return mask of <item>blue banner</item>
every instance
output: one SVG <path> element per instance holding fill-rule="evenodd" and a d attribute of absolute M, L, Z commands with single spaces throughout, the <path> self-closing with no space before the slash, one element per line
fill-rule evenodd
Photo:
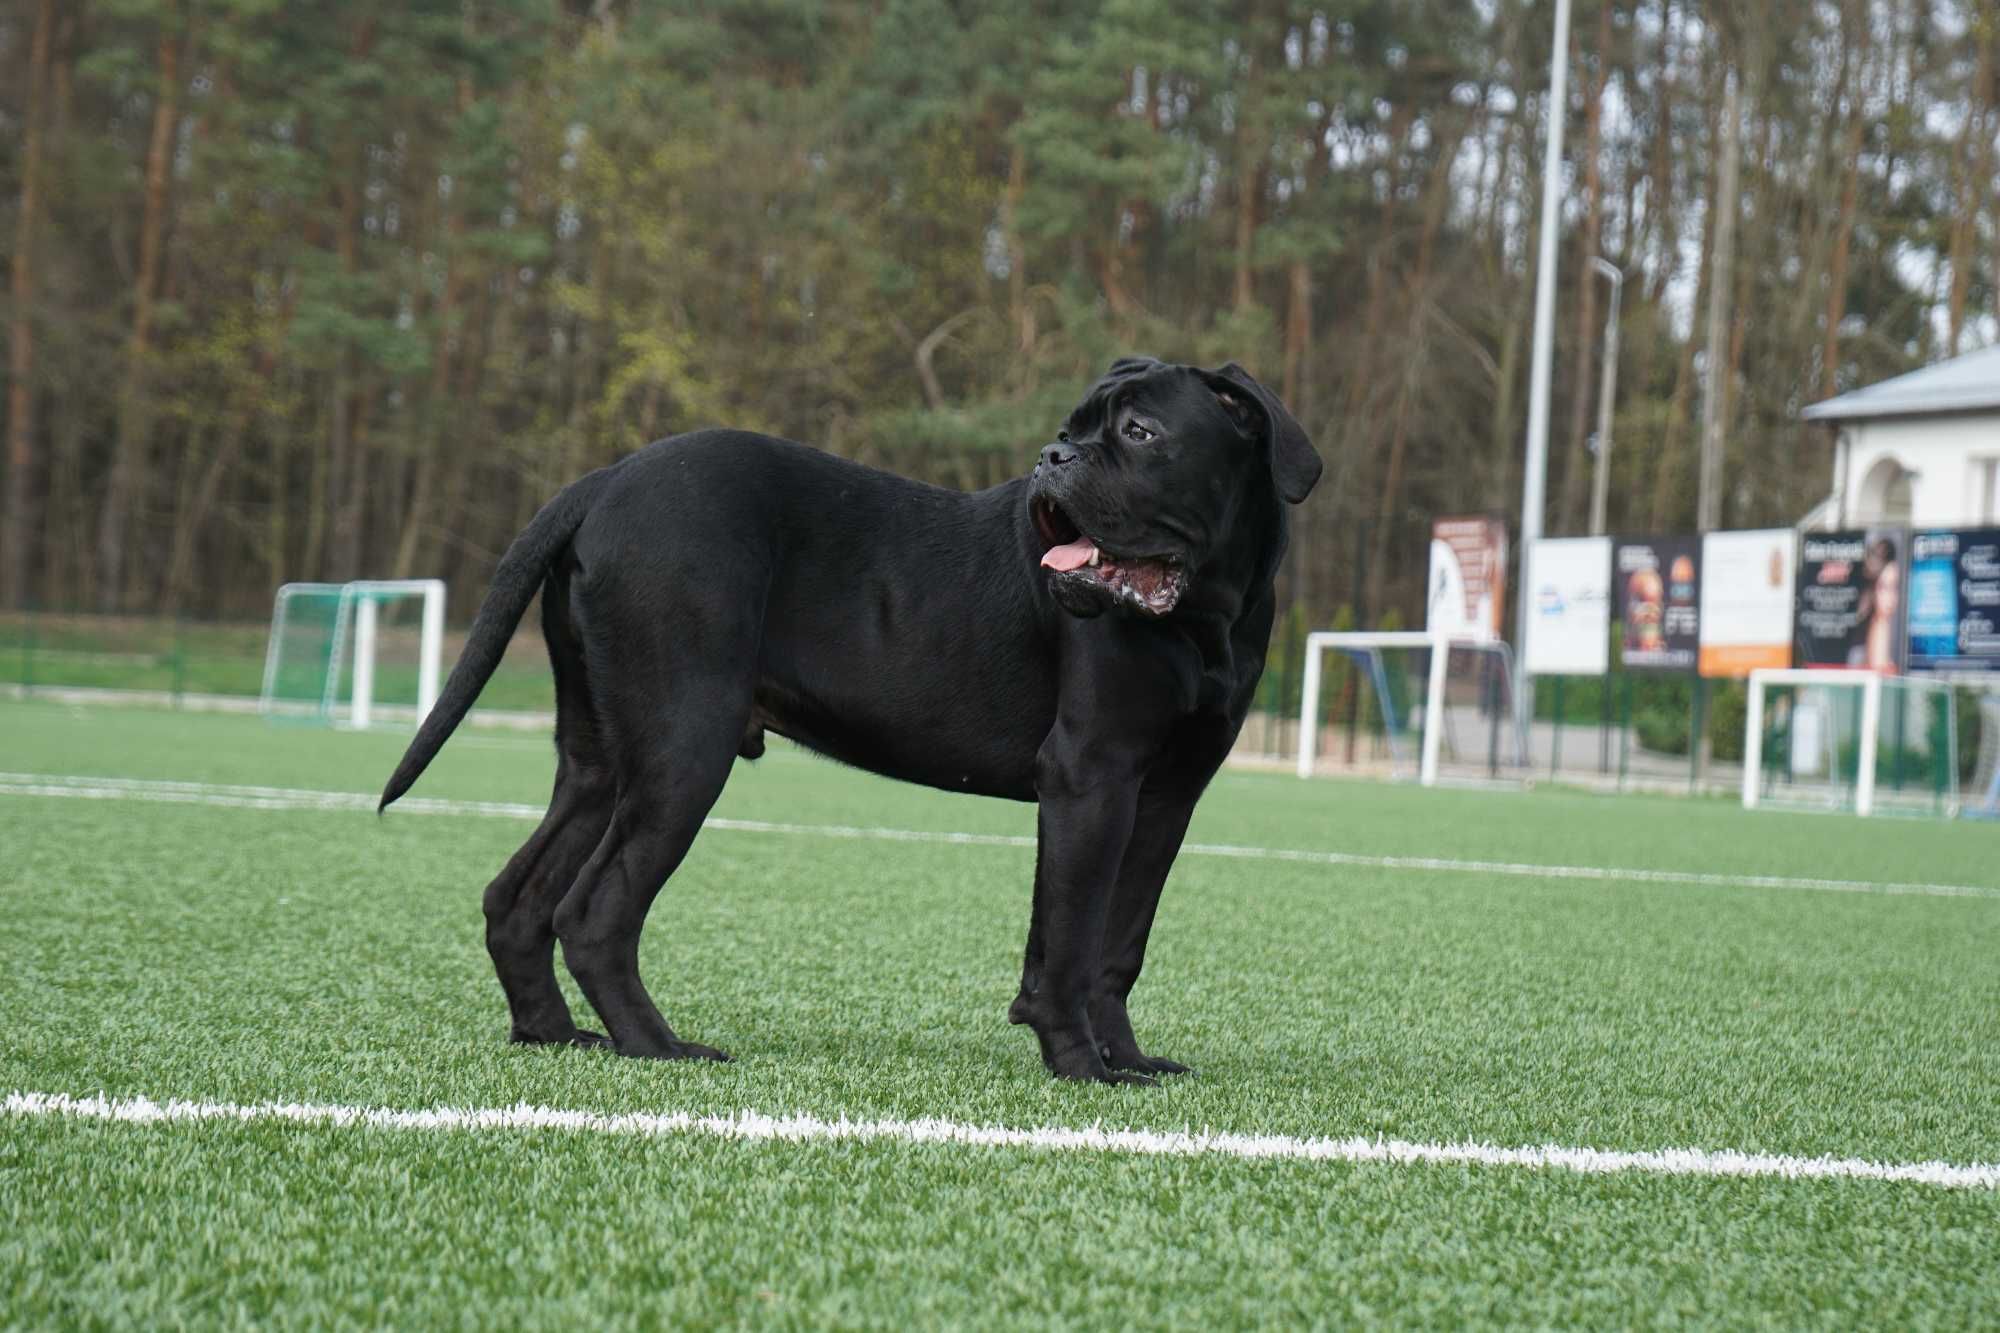
<path fill-rule="evenodd" d="M 1922 531 L 1913 535 L 1909 615 L 1909 669 L 1913 671 L 1964 673 L 2000 671 L 2000 529 Z"/>

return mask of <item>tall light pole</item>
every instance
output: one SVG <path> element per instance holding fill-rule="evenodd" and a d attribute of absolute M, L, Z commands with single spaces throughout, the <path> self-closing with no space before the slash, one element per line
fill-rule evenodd
<path fill-rule="evenodd" d="M 1607 519 L 1609 467 L 1612 444 L 1613 408 L 1617 379 L 1619 340 L 1619 323 L 1623 275 L 1621 270 L 1601 256 L 1593 256 L 1592 266 L 1612 284 L 1608 319 L 1604 335 L 1603 362 L 1597 430 L 1597 447 L 1594 460 L 1590 526 L 1590 535 L 1604 535 Z"/>
<path fill-rule="evenodd" d="M 1547 128 L 1538 258 L 1529 414 L 1520 530 L 1521 572 L 1517 594 L 1517 686 L 1515 702 L 1516 719 L 1524 735 L 1533 714 L 1532 676 L 1526 668 L 1535 596 L 1525 576 L 1530 547 L 1542 535 L 1545 500 L 1545 478 L 1549 422 L 1562 157 L 1567 104 L 1568 51 L 1571 7 L 1570 0 L 1556 0 L 1551 58 L 1551 84 L 1546 112 Z"/>

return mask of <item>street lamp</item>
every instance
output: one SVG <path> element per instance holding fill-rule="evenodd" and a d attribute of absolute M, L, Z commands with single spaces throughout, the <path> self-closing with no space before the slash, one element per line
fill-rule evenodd
<path fill-rule="evenodd" d="M 1543 531 L 1546 462 L 1552 368 L 1557 248 L 1563 136 L 1567 107 L 1568 40 L 1572 0 L 1556 0 L 1552 35 L 1550 92 L 1546 110 L 1547 128 L 1536 283 L 1529 412 L 1520 531 L 1522 564 L 1517 597 L 1517 684 L 1515 704 L 1517 726 L 1525 733 L 1533 713 L 1532 657 L 1529 646 L 1535 603 L 1526 575 L 1528 555 Z"/>

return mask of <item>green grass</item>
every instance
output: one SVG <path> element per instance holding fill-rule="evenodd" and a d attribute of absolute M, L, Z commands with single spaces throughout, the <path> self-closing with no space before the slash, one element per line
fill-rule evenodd
<path fill-rule="evenodd" d="M 255 697 L 262 691 L 269 626 L 265 623 L 213 623 L 154 617 L 123 617 L 86 614 L 0 612 L 0 685 L 103 689 Z M 545 712 L 552 708 L 552 680 L 538 632 L 531 627 L 510 644 L 508 654 L 483 693 L 482 706 L 493 709 Z M 375 698 L 382 703 L 413 704 L 417 696 L 417 673 L 411 645 L 400 640 L 385 649 L 377 670 Z M 444 652 L 447 665 L 462 647 L 462 632 L 447 632 Z"/>
<path fill-rule="evenodd" d="M 1087 1124 L 1968 1161 L 2000 1159 L 2000 900 L 1579 881 L 1185 857 L 1174 873 L 1133 1012 L 1144 1043 L 1201 1071 L 1157 1089 L 1072 1088 L 1043 1077 L 1030 1036 L 1005 1024 L 1027 916 L 1031 850 L 709 832 L 656 905 L 643 954 L 649 984 L 680 1031 L 735 1053 L 732 1066 L 665 1066 L 506 1047 L 504 1008 L 481 947 L 478 890 L 529 828 L 496 818 L 282 812 L 0 796 L 0 880 L 10 964 L 0 976 L 0 1089 L 399 1106 L 541 1104 L 585 1109 L 936 1117 L 1020 1126 Z M 190 1323 L 627 1325 L 718 1324 L 1754 1323 L 1964 1327 L 2000 1320 L 1992 1247 L 2000 1196 L 1888 1184 L 1600 1177 L 1503 1169 L 1155 1159 L 954 1148 L 220 1126 L 138 1127 L 0 1120 L 0 1323 L 69 1326 Z M 1190 836 L 1200 841 L 1356 852 L 2000 886 L 2000 828 L 1744 812 L 1724 802 L 1399 789 L 1231 772 L 1217 781 Z M 0 769 L 374 791 L 401 740 L 266 726 L 249 719 L 0 704 Z M 1032 833 L 1032 809 L 900 787 L 781 749 L 738 772 L 716 813 L 763 820 Z M 449 746 L 417 794 L 519 802 L 543 798 L 552 767 L 545 739 L 469 731 Z"/>

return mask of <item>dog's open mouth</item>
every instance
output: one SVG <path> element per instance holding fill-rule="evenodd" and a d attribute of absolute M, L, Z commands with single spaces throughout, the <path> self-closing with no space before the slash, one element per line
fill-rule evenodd
<path fill-rule="evenodd" d="M 1033 507 L 1034 522 L 1042 539 L 1049 544 L 1039 563 L 1057 578 L 1099 587 L 1124 604 L 1150 615 L 1164 615 L 1173 610 L 1188 583 L 1183 565 L 1169 557 L 1116 556 L 1103 550 L 1096 541 L 1084 534 L 1057 504 L 1045 499 L 1036 501 Z"/>

